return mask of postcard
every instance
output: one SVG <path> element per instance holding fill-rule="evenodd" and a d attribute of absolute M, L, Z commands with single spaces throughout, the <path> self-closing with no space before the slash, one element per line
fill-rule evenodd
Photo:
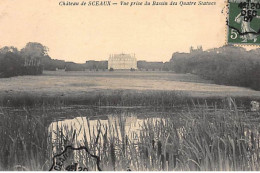
<path fill-rule="evenodd" d="M 259 108 L 260 98 L 260 0 L 254 0 L 41 0 L 0 0 L 0 143 L 0 171 L 7 171 L 260 171 L 260 112 Z"/>

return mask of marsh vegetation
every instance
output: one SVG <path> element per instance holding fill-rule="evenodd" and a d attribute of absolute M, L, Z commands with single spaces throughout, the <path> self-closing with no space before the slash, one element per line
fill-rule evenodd
<path fill-rule="evenodd" d="M 90 109 L 85 109 L 85 111 L 73 110 L 74 116 L 70 117 L 66 115 L 63 118 L 59 115 L 67 111 L 65 107 L 44 107 L 36 111 L 31 108 L 17 109 L 16 111 L 12 111 L 5 108 L 1 108 L 1 129 L 0 133 L 1 139 L 1 156 L 0 164 L 2 170 L 49 170 L 52 164 L 52 159 L 54 155 L 62 152 L 65 146 L 72 146 L 77 147 L 84 146 L 88 148 L 89 152 L 99 157 L 100 161 L 99 166 L 104 170 L 126 170 L 128 169 L 137 171 L 144 170 L 192 170 L 207 171 L 211 170 L 220 171 L 239 171 L 259 170 L 259 113 L 248 112 L 235 104 L 231 98 L 230 104 L 223 103 L 222 107 L 210 105 L 206 102 L 202 104 L 197 103 L 192 106 L 188 106 L 180 111 L 168 110 L 152 112 L 144 111 L 140 114 L 123 109 L 120 111 L 116 110 L 109 113 L 101 111 L 103 116 L 97 115 L 97 111 L 90 111 Z M 78 162 L 92 171 L 97 169 L 95 160 L 91 159 L 83 152 L 79 152 L 77 155 Z M 129 127 L 129 117 L 132 117 L 131 122 Z"/>

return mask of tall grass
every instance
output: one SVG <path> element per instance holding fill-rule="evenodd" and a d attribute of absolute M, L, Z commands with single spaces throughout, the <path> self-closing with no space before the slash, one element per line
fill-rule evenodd
<path fill-rule="evenodd" d="M 107 124 L 102 124 L 100 119 L 92 131 L 90 128 L 90 120 L 87 116 L 87 123 L 79 123 L 78 127 L 62 124 L 50 127 L 45 114 L 38 116 L 31 115 L 30 111 L 26 111 L 26 116 L 13 115 L 2 110 L 1 115 L 1 125 L 0 130 L 1 159 L 0 164 L 2 170 L 15 170 L 19 169 L 34 170 L 48 170 L 52 163 L 52 156 L 63 151 L 65 146 L 70 145 L 74 147 L 84 146 L 88 148 L 89 152 L 99 157 L 102 170 L 118 171 L 131 170 L 137 171 L 158 170 L 173 171 L 171 170 L 184 171 L 251 171 L 260 170 L 259 166 L 259 113 L 247 113 L 238 109 L 233 99 L 228 107 L 223 105 L 223 109 L 209 109 L 208 104 L 196 104 L 183 112 L 173 113 L 158 119 L 145 118 L 139 131 L 129 134 L 125 128 L 125 116 L 117 115 L 117 121 L 113 122 L 109 119 Z M 97 170 L 95 160 L 83 152 L 79 152 L 77 158 L 83 165 L 88 166 L 90 170 Z M 134 139 L 133 136 L 139 136 Z"/>
<path fill-rule="evenodd" d="M 216 104 L 223 107 L 223 102 L 226 98 L 219 96 L 220 97 L 215 96 L 204 98 L 206 97 L 195 97 L 183 92 L 179 91 L 153 91 L 145 90 L 147 91 L 129 90 L 105 90 L 103 91 L 96 91 L 87 93 L 83 95 L 67 96 L 56 95 L 48 96 L 44 96 L 38 95 L 34 93 L 26 93 L 6 94 L 0 95 L 0 106 L 7 107 L 36 107 L 53 106 L 53 107 L 77 105 L 98 106 L 139 106 L 162 107 L 182 107 L 188 105 L 193 105 L 193 103 L 204 103 L 206 98 L 208 104 Z M 239 95 L 236 99 L 236 103 L 240 106 L 249 106 L 251 99 L 255 100 L 260 101 L 260 97 L 239 97 Z"/>
<path fill-rule="evenodd" d="M 24 110 L 26 114 L 25 116 L 20 116 L 19 113 L 13 113 L 0 109 L 0 134 L 1 138 L 0 143 L 0 170 L 43 170 L 47 168 L 48 164 L 49 137 L 48 126 L 46 120 L 43 116 L 36 116 L 31 114 L 28 110 Z"/>

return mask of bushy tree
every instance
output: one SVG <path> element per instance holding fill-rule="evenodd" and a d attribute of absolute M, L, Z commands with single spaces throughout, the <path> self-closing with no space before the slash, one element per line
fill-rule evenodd
<path fill-rule="evenodd" d="M 223 46 L 223 47 L 206 51 L 195 52 L 185 53 L 174 53 L 170 62 L 173 62 L 173 70 L 179 73 L 191 73 L 199 75 L 203 78 L 215 81 L 215 83 L 220 84 L 240 86 L 254 88 L 252 89 L 260 90 L 260 72 L 259 68 L 260 60 L 260 49 L 255 50 L 251 51 L 247 51 L 243 48 L 236 47 L 232 46 Z"/>
<path fill-rule="evenodd" d="M 0 49 L 0 77 L 9 77 L 21 75 L 34 75 L 41 74 L 42 72 L 42 67 L 40 63 L 40 58 L 41 58 L 48 55 L 47 54 L 48 48 L 39 43 L 31 43 L 31 42 L 26 44 L 25 48 L 24 48 L 20 51 L 16 48 L 12 46 L 8 47 L 9 46 L 6 46 Z"/>
<path fill-rule="evenodd" d="M 30 42 L 28 43 L 27 43 L 25 47 L 22 50 L 21 48 L 21 53 L 25 56 L 33 58 L 38 58 L 43 57 L 48 55 L 48 49 L 49 51 L 48 47 L 45 46 L 40 43 L 34 42 Z"/>
<path fill-rule="evenodd" d="M 1 55 L 0 62 L 0 71 L 1 77 L 9 77 L 16 76 L 22 74 L 24 70 L 23 65 L 24 62 L 20 55 L 15 53 L 9 52 L 6 53 Z"/>

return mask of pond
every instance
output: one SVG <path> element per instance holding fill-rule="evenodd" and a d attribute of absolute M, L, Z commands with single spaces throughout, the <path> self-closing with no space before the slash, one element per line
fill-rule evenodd
<path fill-rule="evenodd" d="M 205 164 L 198 162 L 206 155 L 211 155 L 219 154 L 216 150 L 223 152 L 233 145 L 229 135 L 240 142 L 236 145 L 246 147 L 256 147 L 257 142 L 259 142 L 259 134 L 257 130 L 258 126 L 253 123 L 258 121 L 255 116 L 245 116 L 246 112 L 241 110 L 236 111 L 227 109 L 194 108 L 190 110 L 180 109 L 164 109 L 150 112 L 140 107 L 135 109 L 129 108 L 111 108 L 101 109 L 99 114 L 92 116 L 83 113 L 79 116 L 68 118 L 65 117 L 52 121 L 49 126 L 49 131 L 51 134 L 51 138 L 53 157 L 60 155 L 56 159 L 54 170 L 89 170 L 93 171 L 100 170 L 112 171 L 141 170 L 186 170 L 185 164 L 191 158 L 198 160 L 193 163 L 189 163 L 189 169 L 194 170 L 198 169 L 197 164 Z M 236 151 L 245 155 L 247 151 L 238 150 Z M 64 160 L 61 164 L 56 160 Z M 225 146 L 229 141 L 232 145 Z M 60 156 L 65 150 L 65 155 Z M 57 162 L 61 165 L 57 167 Z M 179 163 L 178 159 L 183 161 Z M 213 151 L 212 146 L 215 146 Z M 70 154 L 70 159 L 67 158 Z"/>
<path fill-rule="evenodd" d="M 67 129 L 71 128 L 76 130 L 77 139 L 82 142 L 84 137 L 84 133 L 85 135 L 86 133 L 87 141 L 90 141 L 92 137 L 96 137 L 100 128 L 100 134 L 104 134 L 106 129 L 109 128 L 110 131 L 115 131 L 118 135 L 119 140 L 122 140 L 122 135 L 124 135 L 128 136 L 129 140 L 136 140 L 140 137 L 140 132 L 143 128 L 144 123 L 151 122 L 155 124 L 155 123 L 160 122 L 165 120 L 164 118 L 160 117 L 137 116 L 134 112 L 129 114 L 113 115 L 111 114 L 106 116 L 88 117 L 90 118 L 84 117 L 77 117 L 72 119 L 68 119 L 62 120 L 56 122 L 52 122 L 49 128 L 50 128 L 51 131 L 56 131 L 63 128 Z"/>
<path fill-rule="evenodd" d="M 125 170 L 130 167 L 134 167 L 133 163 L 131 163 L 133 160 L 129 158 L 129 163 L 125 163 L 118 168 L 117 164 L 114 161 L 120 159 L 124 154 L 124 157 L 130 157 L 130 153 L 135 154 L 145 154 L 144 148 L 140 149 L 140 144 L 154 145 L 163 138 L 164 134 L 161 135 L 162 131 L 157 129 L 163 125 L 167 126 L 167 119 L 169 119 L 169 113 L 161 112 L 146 113 L 145 115 L 132 112 L 125 112 L 117 114 L 111 114 L 88 117 L 81 116 L 70 119 L 59 119 L 51 123 L 48 130 L 51 132 L 51 138 L 53 145 L 52 149 L 53 153 L 53 157 L 63 151 L 68 149 L 71 156 L 70 161 L 67 157 L 65 158 L 60 156 L 54 160 L 60 159 L 64 161 L 60 167 L 56 165 L 54 170 L 78 170 L 82 169 L 91 170 L 98 170 L 97 165 L 97 161 L 90 155 L 93 154 L 101 159 L 100 166 L 101 169 L 112 170 L 117 166 L 117 170 Z M 183 129 L 181 127 L 177 129 L 179 137 L 181 137 Z M 86 151 L 81 147 L 87 147 Z M 113 161 L 113 154 L 115 160 Z M 76 150 L 72 150 L 73 147 Z M 147 139 L 151 138 L 151 140 Z"/>
<path fill-rule="evenodd" d="M 0 162 L 4 170 L 17 170 L 17 165 L 23 165 L 22 169 L 35 170 L 85 170 L 94 171 L 98 170 L 113 171 L 122 171 L 131 170 L 135 171 L 166 170 L 252 170 L 257 168 L 247 166 L 257 158 L 246 160 L 249 152 L 253 156 L 257 156 L 259 149 L 259 126 L 260 118 L 258 113 L 226 107 L 219 109 L 201 105 L 190 108 L 163 108 L 127 107 L 86 107 L 77 105 L 77 107 L 48 107 L 31 109 L 25 108 L 21 109 L 1 108 L 0 112 L 1 118 L 1 129 L 0 134 L 2 138 L 1 145 L 4 152 L 0 153 L 1 158 L 6 158 Z"/>

